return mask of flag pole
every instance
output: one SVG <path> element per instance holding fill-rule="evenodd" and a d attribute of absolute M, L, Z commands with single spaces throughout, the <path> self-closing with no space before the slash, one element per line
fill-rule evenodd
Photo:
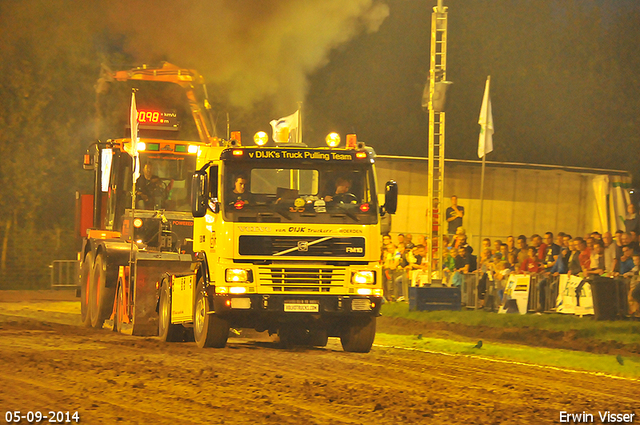
<path fill-rule="evenodd" d="M 483 113 L 485 114 L 485 122 L 480 124 L 482 127 L 481 134 L 484 139 L 482 142 L 482 158 L 481 177 L 480 200 L 480 207 L 479 240 L 479 247 L 482 247 L 483 227 L 483 214 L 484 192 L 485 168 L 485 161 L 488 147 L 486 143 L 488 126 L 489 115 L 491 114 L 489 93 L 490 83 L 490 75 L 487 78 L 484 97 L 486 97 L 487 104 L 485 106 L 485 100 L 483 97 L 483 103 L 481 113 L 481 122 Z M 489 150 L 490 152 L 492 149 L 492 145 Z M 482 255 L 481 251 L 478 255 Z M 493 127 L 492 122 L 490 127 Z"/>

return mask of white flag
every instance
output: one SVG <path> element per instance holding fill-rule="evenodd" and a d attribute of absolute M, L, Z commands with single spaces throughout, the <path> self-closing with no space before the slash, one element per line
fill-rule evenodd
<path fill-rule="evenodd" d="M 480 124 L 481 128 L 478 147 L 478 157 L 481 158 L 492 151 L 493 149 L 492 137 L 494 132 L 494 127 L 493 123 L 491 102 L 489 93 L 490 89 L 490 76 L 488 76 L 486 82 L 485 90 L 478 123 Z"/>
<path fill-rule="evenodd" d="M 276 120 L 272 120 L 270 123 L 272 127 L 273 132 L 272 137 L 275 142 L 287 142 L 290 140 L 293 142 L 297 142 L 297 135 L 299 115 L 299 111 L 297 111 L 293 114 Z"/>
<path fill-rule="evenodd" d="M 138 138 L 138 115 L 135 96 L 135 90 L 132 93 L 130 116 L 131 138 L 131 143 L 127 146 L 125 143 L 125 151 L 129 153 L 134 159 L 134 169 L 133 174 L 134 182 L 139 178 L 140 172 L 139 162 L 137 146 Z"/>

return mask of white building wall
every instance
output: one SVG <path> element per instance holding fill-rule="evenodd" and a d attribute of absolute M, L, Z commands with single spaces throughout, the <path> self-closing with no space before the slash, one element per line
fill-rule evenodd
<path fill-rule="evenodd" d="M 517 236 L 523 234 L 529 237 L 535 233 L 542 235 L 548 231 L 555 233 L 562 231 L 577 237 L 596 230 L 602 232 L 610 229 L 603 229 L 595 203 L 595 195 L 592 182 L 595 177 L 604 174 L 596 170 L 570 170 L 531 165 L 504 165 L 488 162 L 485 168 L 482 237 L 505 239 L 509 235 Z M 426 211 L 427 207 L 427 160 L 423 158 L 404 158 L 379 156 L 376 161 L 377 167 L 378 186 L 382 193 L 385 181 L 396 180 L 399 188 L 398 212 L 392 218 L 391 235 L 400 233 L 425 234 L 427 229 Z M 465 207 L 464 227 L 471 236 L 472 246 L 479 246 L 480 214 L 481 166 L 479 162 L 461 161 L 446 161 L 445 174 L 444 204 L 441 208 L 441 215 L 450 205 L 450 196 L 457 195 L 459 204 Z M 612 172 L 630 181 L 629 174 L 621 170 Z"/>

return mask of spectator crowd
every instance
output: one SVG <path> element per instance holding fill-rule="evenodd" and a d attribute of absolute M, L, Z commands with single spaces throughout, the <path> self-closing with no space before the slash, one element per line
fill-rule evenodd
<path fill-rule="evenodd" d="M 430 259 L 426 252 L 427 243 L 424 235 L 417 235 L 415 242 L 411 234 L 398 234 L 395 243 L 389 235 L 384 235 L 380 260 L 382 269 L 385 296 L 388 300 L 399 301 L 408 300 L 409 286 L 423 286 L 427 280 L 428 261 L 433 261 L 433 270 L 442 267 L 442 285 L 460 287 L 464 295 L 467 275 L 475 274 L 480 307 L 489 302 L 499 307 L 504 301 L 504 292 L 510 273 L 536 275 L 538 304 L 535 309 L 541 312 L 554 307 L 559 275 L 577 276 L 583 279 L 577 289 L 576 293 L 598 276 L 612 278 L 625 289 L 629 316 L 640 317 L 640 217 L 636 212 L 634 205 L 630 203 L 625 223 L 625 230 L 618 230 L 615 234 L 594 232 L 583 236 L 573 236 L 560 231 L 556 236 L 551 232 L 530 235 L 508 236 L 505 240 L 484 238 L 477 255 L 469 244 L 464 227 L 458 227 L 453 235 L 444 235 L 442 265 L 436 257 L 436 247 Z M 438 247 L 435 238 L 431 246 Z"/>

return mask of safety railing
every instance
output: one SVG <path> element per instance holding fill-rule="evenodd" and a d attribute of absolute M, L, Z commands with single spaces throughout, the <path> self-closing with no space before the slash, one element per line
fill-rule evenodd
<path fill-rule="evenodd" d="M 51 289 L 68 289 L 75 288 L 78 286 L 80 271 L 80 262 L 77 260 L 54 260 L 51 265 Z"/>

